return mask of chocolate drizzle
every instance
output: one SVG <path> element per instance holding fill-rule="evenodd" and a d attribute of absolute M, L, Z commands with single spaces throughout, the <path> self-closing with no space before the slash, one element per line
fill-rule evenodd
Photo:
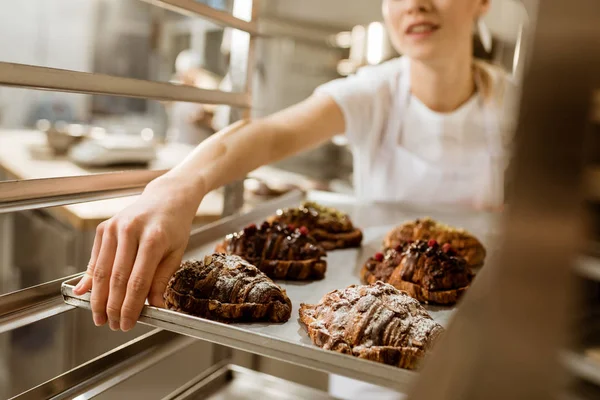
<path fill-rule="evenodd" d="M 354 227 L 348 215 L 332 208 L 322 206 L 312 202 L 306 202 L 297 208 L 288 208 L 278 210 L 276 214 L 269 219 L 269 222 L 284 225 L 290 225 L 294 227 L 305 227 L 316 240 L 327 250 L 360 246 L 362 239 L 362 232 L 358 229 Z"/>
<path fill-rule="evenodd" d="M 381 262 L 375 257 L 371 257 L 365 264 L 361 273 L 363 282 L 370 283 L 381 281 L 391 284 L 397 288 L 408 292 L 414 297 L 421 301 L 443 304 L 451 304 L 456 302 L 461 294 L 468 288 L 474 276 L 472 271 L 464 259 L 456 254 L 453 249 L 448 246 L 441 246 L 432 240 L 431 247 L 427 242 L 419 240 L 411 244 L 406 244 L 395 249 L 387 249 Z"/>
<path fill-rule="evenodd" d="M 267 320 L 273 322 L 283 322 L 288 320 L 291 314 L 291 302 L 285 292 L 263 273 L 238 256 L 232 255 L 215 254 L 205 257 L 203 261 L 192 260 L 184 262 L 181 267 L 172 277 L 165 292 L 165 303 L 167 308 L 210 319 L 225 321 L 254 321 Z"/>
<path fill-rule="evenodd" d="M 253 224 L 239 232 L 228 235 L 225 240 L 216 247 L 216 252 L 239 255 L 272 278 L 277 279 L 292 279 L 296 280 L 313 279 L 323 279 L 326 270 L 325 251 L 311 235 L 307 229 L 294 229 L 285 225 L 275 224 L 265 222 L 258 228 Z"/>

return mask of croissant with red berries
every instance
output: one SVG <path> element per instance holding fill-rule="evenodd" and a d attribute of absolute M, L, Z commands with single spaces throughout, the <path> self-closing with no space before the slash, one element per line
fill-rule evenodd
<path fill-rule="evenodd" d="M 306 227 L 297 228 L 265 222 L 259 227 L 253 224 L 239 232 L 228 235 L 223 242 L 217 245 L 215 252 L 238 255 L 254 265 L 272 279 L 305 280 L 315 280 L 324 278 L 327 266 L 325 258 L 326 252 L 309 233 Z"/>
<path fill-rule="evenodd" d="M 310 235 L 316 239 L 325 250 L 330 250 L 359 247 L 361 245 L 363 237 L 362 231 L 354 226 L 348 215 L 332 208 L 323 206 L 313 202 L 305 202 L 300 207 L 283 209 L 278 210 L 276 214 L 268 219 L 268 222 L 299 227 L 304 226 L 310 231 Z"/>
<path fill-rule="evenodd" d="M 427 241 L 432 239 L 441 244 L 449 243 L 456 252 L 466 260 L 470 267 L 475 268 L 483 265 L 486 255 L 486 250 L 480 241 L 470 233 L 463 229 L 456 228 L 437 222 L 430 218 L 424 218 L 406 222 L 390 231 L 386 236 L 383 244 L 385 248 L 394 248 L 407 242 L 419 240 L 423 240 Z"/>
<path fill-rule="evenodd" d="M 373 283 L 379 281 L 391 284 L 398 289 L 405 291 L 412 297 L 422 302 L 446 305 L 454 304 L 469 287 L 474 277 L 473 273 L 467 262 L 454 251 L 448 243 L 441 246 L 433 239 L 428 242 L 418 241 L 411 244 L 407 243 L 392 249 L 388 249 L 383 253 L 377 253 L 366 262 L 361 271 L 361 279 L 366 283 Z"/>

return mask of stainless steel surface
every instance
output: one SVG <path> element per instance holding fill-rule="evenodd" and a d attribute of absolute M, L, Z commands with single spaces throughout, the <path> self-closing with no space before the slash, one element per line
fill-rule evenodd
<path fill-rule="evenodd" d="M 149 3 L 180 13 L 195 17 L 200 16 L 218 24 L 247 32 L 254 35 L 258 34 L 257 24 L 255 20 L 247 21 L 237 18 L 225 11 L 219 10 L 196 1 L 190 0 L 142 0 Z"/>
<path fill-rule="evenodd" d="M 129 78 L 59 69 L 12 63 L 0 62 L 0 85 L 46 90 L 77 93 L 140 98 L 164 101 L 171 101 L 192 102 L 206 104 L 227 104 L 237 107 L 245 108 L 251 106 L 251 97 L 245 93 L 234 93 L 202 89 L 190 86 L 178 85 L 162 82 L 147 81 Z"/>
<path fill-rule="evenodd" d="M 323 392 L 264 374 L 234 365 L 227 365 L 223 363 L 219 363 L 212 368 L 168 396 L 164 397 L 163 400 L 190 400 L 194 399 L 217 400 L 254 400 L 258 399 L 265 400 L 273 399 L 282 400 L 333 400 L 334 398 Z"/>
<path fill-rule="evenodd" d="M 460 308 L 434 353 L 424 366 L 408 399 L 415 400 L 463 400 L 482 399 L 491 400 L 512 399 L 543 400 L 556 398 L 566 391 L 571 377 L 560 361 L 560 351 L 572 345 L 576 326 L 572 323 L 573 315 L 581 306 L 580 293 L 574 290 L 573 265 L 583 242 L 582 205 L 584 199 L 583 176 L 585 135 L 589 130 L 590 102 L 600 69 L 600 23 L 600 3 L 596 0 L 580 0 L 570 1 L 544 0 L 525 2 L 530 5 L 535 22 L 523 83 L 512 164 L 514 182 L 510 198 L 510 207 L 503 222 L 504 231 L 498 256 L 491 259 L 465 297 Z M 570 76 L 568 85 L 555 84 Z"/>
<path fill-rule="evenodd" d="M 16 400 L 36 400 L 44 398 L 61 399 L 88 399 L 100 394 L 159 362 L 169 356 L 193 343 L 194 339 L 170 332 L 157 329 L 82 365 L 34 388 L 12 398 Z"/>
<path fill-rule="evenodd" d="M 297 318 L 300 303 L 316 303 L 326 292 L 359 283 L 359 270 L 365 259 L 378 250 L 384 234 L 392 227 L 406 220 L 428 215 L 450 224 L 464 227 L 475 233 L 488 247 L 490 254 L 494 254 L 494 239 L 496 235 L 492 216 L 487 214 L 468 214 L 455 211 L 446 213 L 421 210 L 405 210 L 390 206 L 360 206 L 348 198 L 330 194 L 310 193 L 308 198 L 349 212 L 357 225 L 364 229 L 364 243 L 362 249 L 332 252 L 328 256 L 328 267 L 327 276 L 324 280 L 310 283 L 279 282 L 290 297 L 294 306 L 291 320 L 284 324 L 223 324 L 168 310 L 145 306 L 140 322 L 185 334 L 219 344 L 318 370 L 339 374 L 404 391 L 414 376 L 414 372 L 392 367 L 321 349 L 312 344 Z M 226 234 L 240 229 L 248 222 L 260 223 L 276 209 L 265 207 L 252 213 L 251 217 L 239 218 L 233 217 L 226 221 L 214 224 L 201 232 L 205 241 L 194 241 L 199 246 L 188 251 L 185 258 L 199 258 L 212 252 L 215 243 Z M 72 290 L 78 279 L 76 278 L 63 284 L 63 292 L 67 303 L 84 308 L 89 308 L 89 295 L 75 296 Z M 453 312 L 453 307 L 427 307 L 434 318 L 445 326 Z"/>
<path fill-rule="evenodd" d="M 78 203 L 131 195 L 140 193 L 149 182 L 166 172 L 164 169 L 155 171 L 128 171 L 79 176 L 9 181 L 0 182 L 0 214 L 5 213 Z"/>
<path fill-rule="evenodd" d="M 61 286 L 65 279 L 71 279 L 79 274 L 73 276 L 60 279 L 0 296 L 0 333 L 12 330 L 29 324 L 70 310 L 74 308 L 63 301 L 61 290 Z"/>

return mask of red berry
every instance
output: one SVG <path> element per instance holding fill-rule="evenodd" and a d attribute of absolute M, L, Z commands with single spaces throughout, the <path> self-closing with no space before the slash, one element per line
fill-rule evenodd
<path fill-rule="evenodd" d="M 383 253 L 379 252 L 374 255 L 374 259 L 378 262 L 379 262 L 383 261 L 384 257 Z"/>
<path fill-rule="evenodd" d="M 287 227 L 289 230 L 294 231 L 295 231 L 296 227 L 294 225 L 290 224 L 288 224 Z"/>
<path fill-rule="evenodd" d="M 434 239 L 430 239 L 427 244 L 428 244 L 429 247 L 433 247 L 438 245 L 437 241 Z"/>
<path fill-rule="evenodd" d="M 309 231 L 307 227 L 303 226 L 299 228 L 300 233 L 303 235 L 308 235 Z"/>
<path fill-rule="evenodd" d="M 452 247 L 450 243 L 446 243 L 442 246 L 442 250 L 446 253 L 452 252 L 453 251 Z"/>

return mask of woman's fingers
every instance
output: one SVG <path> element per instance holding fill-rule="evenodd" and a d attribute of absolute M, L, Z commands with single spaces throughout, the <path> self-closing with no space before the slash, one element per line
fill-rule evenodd
<path fill-rule="evenodd" d="M 137 237 L 127 228 L 125 229 L 120 229 L 116 253 L 109 284 L 109 291 L 106 310 L 109 324 L 111 330 L 115 331 L 120 328 L 121 310 L 126 293 L 127 286 L 136 257 L 138 249 L 138 244 Z"/>
<path fill-rule="evenodd" d="M 150 290 L 153 278 L 159 264 L 165 252 L 166 242 L 166 236 L 160 231 L 156 230 L 152 230 L 142 238 L 131 274 L 128 283 L 125 298 L 121 310 L 121 315 L 120 328 L 124 331 L 129 331 L 135 326 Z"/>
<path fill-rule="evenodd" d="M 97 227 L 91 254 L 90 260 L 87 267 L 86 272 L 74 289 L 74 293 L 77 295 L 81 295 L 88 292 L 92 287 L 94 268 L 97 261 L 101 246 L 103 233 L 104 229 L 104 223 L 100 223 Z"/>
<path fill-rule="evenodd" d="M 172 252 L 161 262 L 156 271 L 148 297 L 149 304 L 156 307 L 164 307 L 164 293 L 169 281 L 173 274 L 180 266 L 181 260 L 183 255 L 183 251 L 179 252 Z"/>
<path fill-rule="evenodd" d="M 117 236 L 115 230 L 108 226 L 104 230 L 102 237 L 102 242 L 96 265 L 94 266 L 93 279 L 93 288 L 90 300 L 94 323 L 98 326 L 104 325 L 107 321 L 106 306 L 108 297 L 110 278 L 117 248 Z"/>

